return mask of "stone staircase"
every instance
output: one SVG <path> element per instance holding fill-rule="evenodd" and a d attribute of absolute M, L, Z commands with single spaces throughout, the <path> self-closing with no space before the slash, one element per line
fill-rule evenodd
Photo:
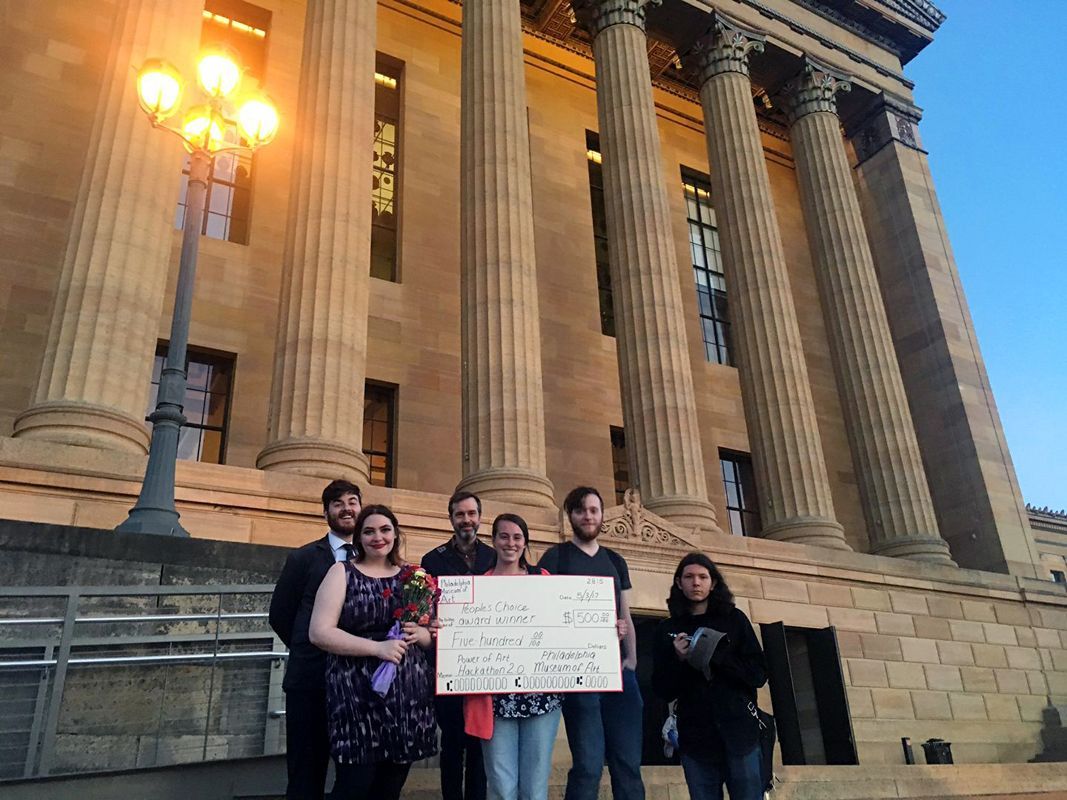
<path fill-rule="evenodd" d="M 769 800 L 886 800 L 892 798 L 915 800 L 1067 800 L 1067 762 L 1000 764 L 825 766 L 779 768 L 780 782 Z M 284 761 L 275 756 L 179 766 L 49 778 L 31 781 L 0 782 L 0 797 L 5 800 L 116 800 L 281 800 L 284 789 Z M 644 773 L 648 800 L 688 800 L 689 796 L 680 767 L 645 767 Z M 403 793 L 404 800 L 437 800 L 440 796 L 437 769 L 420 768 L 413 770 Z M 562 800 L 566 769 L 561 767 L 553 770 L 548 800 Z M 600 800 L 612 800 L 606 776 L 599 794 Z"/>
<path fill-rule="evenodd" d="M 885 798 L 907 798 L 918 800 L 1067 800 L 1067 763 L 979 765 L 974 764 L 944 765 L 821 767 L 784 767 L 779 770 L 780 783 L 769 800 L 881 800 Z M 680 767 L 645 767 L 643 771 L 646 784 L 647 800 L 688 800 L 689 796 Z M 412 771 L 404 793 L 405 800 L 438 800 L 440 793 L 436 769 Z M 550 781 L 549 800 L 562 800 L 567 770 L 556 768 Z M 612 795 L 605 775 L 598 800 L 611 800 Z"/>

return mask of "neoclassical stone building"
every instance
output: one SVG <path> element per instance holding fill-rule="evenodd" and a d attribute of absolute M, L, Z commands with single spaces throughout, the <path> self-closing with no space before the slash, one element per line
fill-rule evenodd
<path fill-rule="evenodd" d="M 1046 708 L 1067 701 L 1067 595 L 1050 581 L 1033 539 L 933 186 L 905 64 L 931 42 L 944 17 L 928 0 L 467 0 L 102 0 L 89 6 L 44 0 L 2 12 L 10 58 L 0 71 L 3 264 L 0 300 L 0 517 L 114 528 L 136 497 L 149 436 L 145 419 L 158 379 L 177 266 L 185 180 L 176 141 L 152 130 L 137 108 L 131 66 L 162 56 L 188 73 L 201 43 L 230 45 L 281 108 L 282 134 L 252 159 L 228 156 L 215 163 L 193 307 L 189 391 L 177 493 L 184 526 L 197 536 L 293 546 L 318 534 L 316 495 L 325 479 L 349 475 L 400 512 L 412 558 L 446 535 L 445 499 L 458 483 L 487 499 L 487 517 L 506 508 L 526 514 L 541 546 L 562 535 L 557 503 L 572 485 L 591 482 L 612 502 L 606 534 L 632 560 L 639 612 L 659 615 L 677 555 L 701 547 L 723 563 L 740 600 L 794 676 L 775 685 L 775 706 L 797 730 L 789 757 L 811 763 L 900 762 L 900 736 L 953 738 L 957 761 L 1023 761 L 1040 752 Z M 828 664 L 841 686 L 828 700 L 811 681 Z M 829 718 L 848 734 L 835 744 L 825 737 Z"/>

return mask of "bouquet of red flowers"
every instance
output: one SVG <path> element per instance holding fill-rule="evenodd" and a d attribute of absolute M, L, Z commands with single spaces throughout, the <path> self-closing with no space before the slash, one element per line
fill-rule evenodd
<path fill-rule="evenodd" d="M 419 566 L 408 564 L 403 567 L 398 576 L 400 584 L 400 604 L 392 611 L 395 621 L 387 635 L 387 639 L 399 639 L 403 638 L 402 625 L 407 622 L 413 622 L 420 625 L 427 625 L 431 618 L 434 605 L 440 593 L 436 579 Z M 372 681 L 372 688 L 382 698 L 387 694 L 396 675 L 397 666 L 390 662 L 383 662 L 375 672 Z M 393 589 L 385 588 L 382 596 L 389 599 L 394 597 Z"/>

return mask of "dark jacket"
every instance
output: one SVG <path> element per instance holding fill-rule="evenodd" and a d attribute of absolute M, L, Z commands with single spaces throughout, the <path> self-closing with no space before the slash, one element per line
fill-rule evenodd
<path fill-rule="evenodd" d="M 309 624 L 318 588 L 335 559 L 327 536 L 292 551 L 288 556 L 272 596 L 269 615 L 270 625 L 290 651 L 283 686 L 284 691 L 325 691 L 325 654 L 309 641 Z"/>
<path fill-rule="evenodd" d="M 764 655 L 746 614 L 731 606 L 700 615 L 672 617 L 660 623 L 655 634 L 652 684 L 655 692 L 668 701 L 677 700 L 676 710 L 680 750 L 688 754 L 713 756 L 724 750 L 738 754 L 748 753 L 759 741 L 758 722 L 753 718 L 749 703 L 755 707 L 757 689 L 767 681 Z M 711 657 L 712 676 L 710 681 L 697 669 L 679 660 L 675 652 L 671 634 L 682 633 L 692 634 L 699 627 L 712 628 L 726 634 Z"/>
<path fill-rule="evenodd" d="M 494 566 L 496 559 L 496 553 L 494 549 L 485 544 L 480 539 L 476 543 L 474 565 L 473 569 L 469 568 L 467 562 L 454 546 L 454 539 L 450 539 L 447 543 L 439 546 L 425 554 L 421 561 L 421 565 L 427 572 L 435 577 L 461 575 L 481 575 Z"/>

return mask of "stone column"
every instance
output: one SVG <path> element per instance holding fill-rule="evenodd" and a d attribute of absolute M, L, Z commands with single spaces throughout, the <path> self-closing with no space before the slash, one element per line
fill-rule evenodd
<path fill-rule="evenodd" d="M 181 175 L 181 147 L 174 137 L 153 129 L 138 105 L 133 67 L 152 57 L 172 61 L 189 80 L 194 76 L 193 62 L 198 48 L 202 3 L 195 0 L 126 0 L 116 11 L 114 40 L 105 70 L 55 301 L 43 363 L 33 404 L 14 421 L 14 436 L 145 454 L 150 437 L 144 421 L 158 326 L 166 288 L 175 209 Z"/>
<path fill-rule="evenodd" d="M 852 138 L 858 162 L 855 168 L 859 198 L 892 334 L 941 533 L 961 567 L 1036 577 L 1040 571 L 1040 560 L 953 254 L 919 131 L 920 114 L 916 108 L 884 94 L 874 98 L 866 114 L 858 115 Z"/>
<path fill-rule="evenodd" d="M 366 484 L 369 466 L 361 448 L 366 364 L 375 78 L 376 4 L 346 0 L 317 0 L 307 4 L 291 196 L 271 402 L 269 442 L 258 457 L 256 466 L 328 478 L 346 477 Z"/>
<path fill-rule="evenodd" d="M 713 191 L 730 302 L 731 320 L 739 353 L 739 372 L 765 537 L 848 550 L 842 526 L 836 521 L 785 257 L 754 107 L 747 63 L 749 51 L 763 51 L 763 36 L 743 29 L 716 13 L 712 15 L 712 27 L 690 53 L 700 70 L 701 90 Z"/>
<path fill-rule="evenodd" d="M 850 87 L 843 77 L 808 59 L 798 76 L 787 84 L 783 94 L 789 122 L 804 216 L 815 260 L 816 275 L 839 393 L 869 530 L 870 552 L 953 565 L 946 542 L 940 537 L 873 262 L 846 153 L 835 101 L 836 92 Z"/>
<path fill-rule="evenodd" d="M 501 501 L 543 506 L 554 506 L 553 488 L 546 475 L 543 393 L 530 160 L 520 7 L 517 0 L 480 0 L 463 5 L 461 148 L 461 243 L 464 475 L 459 487 Z"/>
<path fill-rule="evenodd" d="M 572 7 L 593 38 L 613 290 L 618 321 L 617 342 L 625 428 L 631 468 L 647 508 L 678 524 L 718 532 L 719 528 L 708 497 L 674 245 L 648 61 L 644 28 L 646 0 L 574 0 Z"/>

